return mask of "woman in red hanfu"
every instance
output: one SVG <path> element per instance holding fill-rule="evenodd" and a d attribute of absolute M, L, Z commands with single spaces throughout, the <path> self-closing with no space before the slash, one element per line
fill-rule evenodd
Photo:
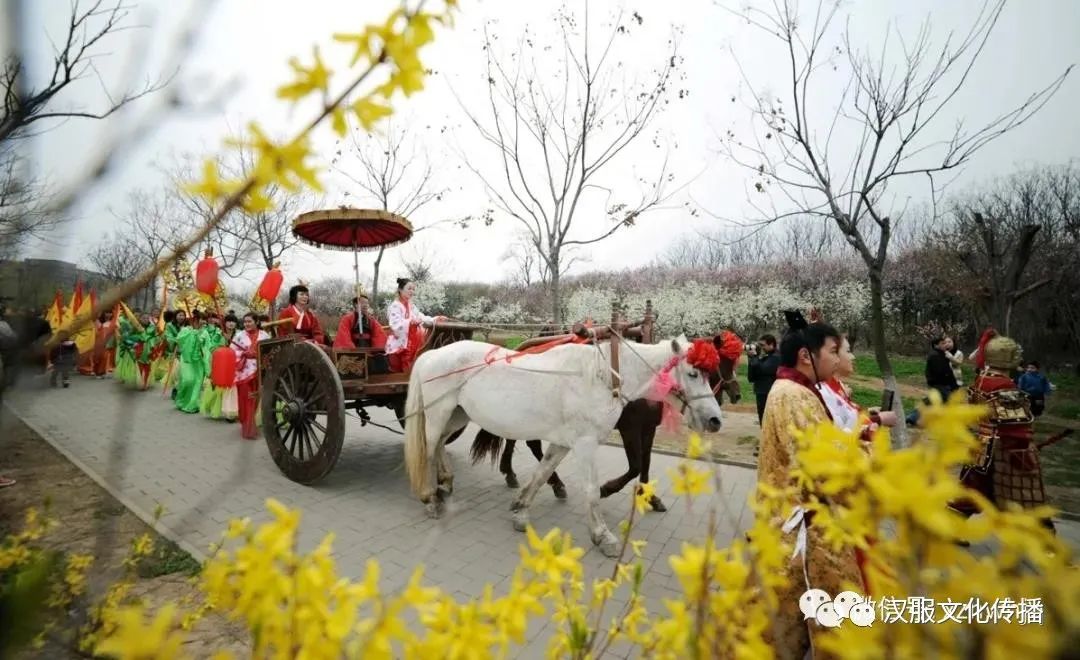
<path fill-rule="evenodd" d="M 279 314 L 279 320 L 292 319 L 292 323 L 279 324 L 278 337 L 294 333 L 303 336 L 305 340 L 320 345 L 325 345 L 325 336 L 317 318 L 313 312 L 309 309 L 310 299 L 309 289 L 302 283 L 291 288 L 289 292 L 289 299 L 290 305 Z"/>
<path fill-rule="evenodd" d="M 237 357 L 236 383 L 237 405 L 237 418 L 240 422 L 242 438 L 256 440 L 257 434 L 256 422 L 258 389 L 257 343 L 271 338 L 266 331 L 260 329 L 256 316 L 252 313 L 246 313 L 243 318 L 243 330 L 236 333 L 230 345 Z"/>
<path fill-rule="evenodd" d="M 408 372 L 424 339 L 424 332 L 421 326 L 445 320 L 443 316 L 433 317 L 425 315 L 412 304 L 411 300 L 415 292 L 415 284 L 409 278 L 397 278 L 397 298 L 391 302 L 388 308 L 388 319 L 391 333 L 386 342 L 386 351 L 392 371 Z"/>

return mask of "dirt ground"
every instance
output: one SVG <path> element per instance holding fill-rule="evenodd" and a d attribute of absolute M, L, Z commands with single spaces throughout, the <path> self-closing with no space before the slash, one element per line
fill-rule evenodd
<path fill-rule="evenodd" d="M 156 552 L 140 568 L 140 576 L 132 592 L 153 607 L 169 602 L 183 602 L 196 596 L 197 590 L 190 577 L 199 565 L 191 556 L 155 532 L 4 408 L 0 408 L 0 474 L 16 479 L 16 485 L 0 489 L 0 537 L 21 530 L 24 512 L 34 506 L 60 522 L 43 541 L 43 545 L 67 553 L 88 553 L 96 557 L 89 574 L 90 603 L 96 603 L 108 586 L 122 576 L 121 563 L 130 550 L 133 539 L 148 532 L 155 538 Z M 241 657 L 249 654 L 245 630 L 211 613 L 191 631 L 187 651 L 192 657 L 209 657 L 216 650 L 228 648 Z M 68 644 L 52 635 L 43 649 L 22 651 L 23 658 L 84 658 Z M 80 622 L 82 614 L 77 612 L 59 627 L 71 629 Z"/>

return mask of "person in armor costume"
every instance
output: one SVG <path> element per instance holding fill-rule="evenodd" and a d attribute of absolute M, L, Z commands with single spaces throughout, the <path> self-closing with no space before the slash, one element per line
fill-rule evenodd
<path fill-rule="evenodd" d="M 977 462 L 962 467 L 960 475 L 963 485 L 977 491 L 1002 508 L 1010 501 L 1028 509 L 1046 504 L 1045 491 L 1038 450 L 1034 443 L 1032 426 L 1034 419 L 1028 397 L 1017 388 L 1012 376 L 1021 360 L 1021 346 L 1010 338 L 998 334 L 986 342 L 981 348 L 984 367 L 968 390 L 968 403 L 986 405 L 989 409 L 986 417 L 979 423 L 978 436 L 982 445 Z M 952 503 L 951 508 L 968 517 L 977 512 L 975 504 L 967 499 Z M 1054 531 L 1052 519 L 1043 519 L 1044 526 Z"/>

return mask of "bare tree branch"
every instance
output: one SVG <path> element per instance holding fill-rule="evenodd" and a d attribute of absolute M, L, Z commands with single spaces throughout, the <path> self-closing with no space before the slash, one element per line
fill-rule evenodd
<path fill-rule="evenodd" d="M 382 136 L 357 131 L 350 135 L 346 155 L 340 149 L 333 163 L 335 170 L 357 186 L 365 193 L 356 197 L 371 199 L 379 209 L 390 211 L 409 218 L 430 204 L 442 200 L 448 190 L 436 187 L 433 181 L 433 169 L 426 153 L 407 139 L 407 129 L 402 124 L 391 121 Z M 373 268 L 372 302 L 377 298 L 384 248 L 377 252 Z M 424 226 L 414 227 L 414 233 L 443 224 L 462 221 L 458 219 L 444 219 Z M 354 163 L 359 165 L 360 173 L 353 173 Z"/>
<path fill-rule="evenodd" d="M 780 96 L 752 92 L 751 114 L 755 129 L 753 142 L 748 145 L 729 132 L 724 147 L 731 159 L 754 173 L 756 190 L 767 195 L 776 187 L 795 211 L 826 217 L 864 262 L 871 285 L 872 341 L 887 386 L 895 389 L 895 379 L 886 350 L 882 289 L 895 216 L 903 210 L 890 209 L 887 197 L 892 180 L 913 175 L 929 177 L 932 196 L 937 198 L 933 175 L 963 166 L 985 145 L 1025 123 L 1053 97 L 1071 71 L 1071 66 L 1012 108 L 970 130 L 959 120 L 944 139 L 933 137 L 961 89 L 965 86 L 1001 15 L 1006 0 L 987 0 L 968 31 L 957 41 L 951 33 L 938 48 L 933 45 L 929 18 L 910 40 L 890 25 L 876 57 L 855 46 L 851 26 L 842 33 L 842 48 L 828 44 L 841 6 L 838 0 L 819 0 L 811 21 L 805 19 L 796 0 L 775 0 L 770 10 L 751 8 L 739 14 L 779 44 L 786 58 L 787 90 Z M 820 94 L 835 94 L 816 73 L 827 65 L 837 70 L 845 64 L 850 74 L 833 116 L 817 117 L 810 112 Z M 853 146 L 849 156 L 844 159 L 828 152 L 835 131 L 846 129 Z M 773 206 L 762 221 L 772 222 L 791 211 Z M 895 32 L 899 53 L 889 42 Z"/>
<path fill-rule="evenodd" d="M 564 250 L 596 243 L 633 224 L 644 214 L 658 209 L 674 195 L 666 156 L 657 173 L 637 180 L 646 190 L 636 202 L 623 201 L 625 187 L 600 183 L 599 176 L 634 143 L 639 142 L 655 118 L 670 103 L 680 61 L 676 34 L 669 39 L 666 60 L 642 82 L 618 78 L 627 75 L 615 57 L 616 47 L 642 19 L 639 15 L 616 14 L 598 48 L 590 44 L 589 4 L 584 5 L 582 27 L 566 6 L 555 16 L 561 31 L 561 45 L 540 45 L 528 28 L 515 43 L 514 53 L 496 53 L 497 31 L 484 27 L 487 90 L 486 117 L 454 93 L 482 142 L 496 151 L 498 165 L 483 170 L 470 159 L 473 150 L 457 149 L 464 164 L 481 181 L 497 209 L 518 223 L 525 234 L 516 249 L 535 250 L 536 261 L 518 259 L 518 266 L 527 268 L 531 280 L 535 263 L 551 298 L 554 319 L 562 318 L 560 280 L 575 260 Z M 589 199 L 601 201 L 612 225 L 589 236 L 579 236 L 575 231 L 578 213 Z M 549 62 L 558 67 L 554 75 L 538 67 Z"/>
<path fill-rule="evenodd" d="M 53 67 L 48 82 L 34 90 L 26 79 L 25 64 L 18 54 L 6 55 L 0 80 L 3 85 L 3 100 L 0 106 L 0 142 L 18 138 L 22 131 L 36 122 L 52 119 L 71 118 L 102 119 L 108 117 L 126 105 L 163 88 L 169 81 L 159 80 L 126 90 L 115 99 L 102 83 L 102 88 L 107 99 L 107 105 L 101 110 L 87 110 L 76 107 L 61 108 L 65 92 L 70 85 L 86 77 L 90 71 L 94 71 L 93 59 L 100 53 L 103 42 L 124 29 L 124 22 L 129 13 L 129 7 L 120 1 L 106 5 L 104 0 L 83 1 L 76 0 L 72 8 L 63 42 L 58 46 L 54 46 Z"/>

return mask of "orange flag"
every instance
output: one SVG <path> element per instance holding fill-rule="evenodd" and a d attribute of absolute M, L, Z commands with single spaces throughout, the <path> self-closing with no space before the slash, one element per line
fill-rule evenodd
<path fill-rule="evenodd" d="M 76 284 L 71 300 L 70 306 L 68 310 L 71 314 L 73 316 L 78 313 L 83 301 L 83 293 L 81 279 Z"/>
<path fill-rule="evenodd" d="M 57 288 L 52 305 L 50 306 L 46 315 L 46 319 L 49 323 L 53 333 L 59 328 L 64 319 L 64 310 L 63 295 L 61 290 Z"/>

